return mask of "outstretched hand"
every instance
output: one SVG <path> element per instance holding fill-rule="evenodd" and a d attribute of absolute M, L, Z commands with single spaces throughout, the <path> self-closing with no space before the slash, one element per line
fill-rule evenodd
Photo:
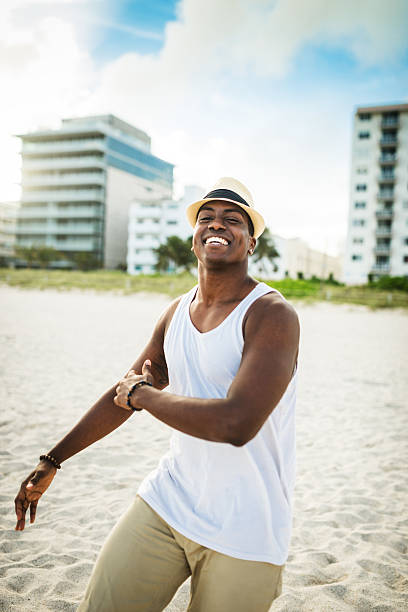
<path fill-rule="evenodd" d="M 131 410 L 127 404 L 128 394 L 135 383 L 144 380 L 154 385 L 154 380 L 151 369 L 151 362 L 148 358 L 143 364 L 142 369 L 142 374 L 136 374 L 135 370 L 130 370 L 125 377 L 121 379 L 116 389 L 116 395 L 114 398 L 114 403 L 118 406 L 127 410 Z"/>
<path fill-rule="evenodd" d="M 30 508 L 30 523 L 34 523 L 35 519 L 38 502 L 43 493 L 47 490 L 53 479 L 57 470 L 49 461 L 41 461 L 36 468 L 22 483 L 19 491 L 15 499 L 15 510 L 17 518 L 17 522 L 15 530 L 24 530 L 25 524 L 26 509 Z"/>

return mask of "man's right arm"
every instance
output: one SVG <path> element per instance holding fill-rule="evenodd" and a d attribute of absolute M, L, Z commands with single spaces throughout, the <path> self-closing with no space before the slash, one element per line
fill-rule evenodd
<path fill-rule="evenodd" d="M 119 411 L 113 401 L 116 394 L 117 383 L 99 399 L 64 438 L 47 453 L 61 463 L 110 433 L 124 423 L 133 413 L 126 410 Z M 175 300 L 166 310 L 160 318 L 148 343 L 130 369 L 140 374 L 144 361 L 149 358 L 152 363 L 152 372 L 154 379 L 154 386 L 159 389 L 166 387 L 168 382 L 167 366 L 165 360 L 163 346 L 164 338 L 167 327 L 179 300 Z"/>
<path fill-rule="evenodd" d="M 66 436 L 51 449 L 46 452 L 59 463 L 63 462 L 113 431 L 125 422 L 134 413 L 127 410 L 119 410 L 113 401 L 116 394 L 117 383 L 107 391 L 103 395 L 80 420 Z M 42 460 L 21 485 L 20 490 L 15 500 L 15 507 L 17 518 L 16 530 L 24 530 L 26 510 L 30 507 L 30 523 L 34 522 L 38 500 L 51 483 L 56 472 L 56 468 L 46 460 Z M 168 382 L 167 368 L 164 355 L 163 342 L 167 327 L 177 306 L 179 299 L 176 299 L 166 310 L 160 318 L 148 343 L 130 369 L 141 373 L 143 364 L 146 359 L 150 359 L 152 363 L 152 371 L 154 378 L 154 386 L 158 389 L 162 389 L 167 386 Z"/>

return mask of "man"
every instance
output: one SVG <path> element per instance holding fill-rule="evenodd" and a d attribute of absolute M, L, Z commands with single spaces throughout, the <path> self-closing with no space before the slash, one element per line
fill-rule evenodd
<path fill-rule="evenodd" d="M 163 457 L 157 469 L 142 482 L 136 500 L 111 533 L 100 554 L 79 611 L 84 612 L 161 611 L 167 606 L 179 586 L 191 575 L 190 612 L 263 612 L 280 593 L 282 567 L 286 561 L 291 527 L 291 499 L 294 477 L 294 416 L 299 326 L 295 311 L 278 292 L 248 276 L 248 258 L 265 226 L 261 215 L 254 209 L 250 192 L 237 180 L 223 177 L 201 201 L 189 205 L 186 215 L 194 228 L 193 249 L 198 261 L 198 286 L 171 304 L 158 322 L 149 342 L 124 379 L 105 393 L 69 434 L 42 458 L 38 466 L 22 484 L 16 499 L 17 530 L 22 530 L 28 505 L 33 523 L 39 498 L 50 484 L 60 463 L 120 426 L 136 410 L 146 410 L 175 429 L 169 453 Z"/>

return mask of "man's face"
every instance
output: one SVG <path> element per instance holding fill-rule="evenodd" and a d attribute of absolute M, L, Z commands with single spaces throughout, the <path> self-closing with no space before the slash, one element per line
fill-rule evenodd
<path fill-rule="evenodd" d="M 249 233 L 249 218 L 241 207 L 229 202 L 221 201 L 211 201 L 201 207 L 198 214 L 194 231 L 193 240 L 194 251 L 200 262 L 207 263 L 233 263 L 246 260 L 249 251 L 255 247 L 256 241 Z"/>

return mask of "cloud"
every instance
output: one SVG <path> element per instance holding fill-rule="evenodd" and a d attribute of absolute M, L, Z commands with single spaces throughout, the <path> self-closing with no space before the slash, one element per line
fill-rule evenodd
<path fill-rule="evenodd" d="M 12 135 L 44 126 L 56 126 L 62 116 L 70 116 L 73 109 L 89 92 L 94 83 L 95 74 L 92 61 L 87 51 L 79 45 L 73 24 L 49 14 L 20 23 L 20 11 L 24 11 L 41 3 L 14 0 L 10 3 L 6 0 L 1 3 L 0 14 L 0 67 L 2 75 L 2 105 L 3 111 L 0 117 L 0 164 L 2 168 L 0 184 L 0 198 L 5 199 L 16 199 L 19 195 L 17 184 L 20 180 L 19 166 L 17 153 L 18 143 Z"/>
<path fill-rule="evenodd" d="M 115 22 L 115 21 L 98 17 L 93 16 L 90 18 L 85 19 L 90 25 L 95 26 L 101 26 L 105 28 L 113 29 L 125 33 L 130 34 L 136 38 L 144 38 L 150 40 L 156 40 L 160 41 L 164 39 L 161 33 L 151 31 L 135 27 L 131 25 L 120 23 Z"/>
<path fill-rule="evenodd" d="M 234 175 L 248 184 L 274 230 L 288 236 L 298 234 L 323 248 L 327 236 L 333 239 L 343 231 L 347 206 L 350 111 L 361 90 L 339 89 L 329 94 L 316 77 L 310 92 L 284 90 L 288 78 L 296 74 L 296 60 L 306 47 L 345 49 L 363 69 L 368 66 L 389 65 L 399 59 L 407 48 L 405 25 L 408 20 L 408 4 L 403 0 L 343 0 L 339 3 L 319 0 L 182 0 L 178 6 L 178 19 L 167 24 L 160 52 L 153 54 L 128 53 L 96 69 L 72 22 L 50 15 L 31 20 L 16 22 L 15 7 L 25 7 L 23 0 L 7 1 L 8 17 L 0 28 L 0 64 L 5 68 L 4 103 L 11 111 L 7 119 L 0 119 L 0 134 L 30 129 L 41 124 L 55 124 L 59 117 L 112 112 L 151 133 L 155 153 L 176 164 L 177 190 L 182 184 L 195 182 L 209 187 L 219 175 Z M 87 11 L 85 21 L 91 27 L 92 23 L 114 24 L 108 13 L 94 13 Z M 116 24 L 121 28 L 133 28 L 132 24 Z"/>

